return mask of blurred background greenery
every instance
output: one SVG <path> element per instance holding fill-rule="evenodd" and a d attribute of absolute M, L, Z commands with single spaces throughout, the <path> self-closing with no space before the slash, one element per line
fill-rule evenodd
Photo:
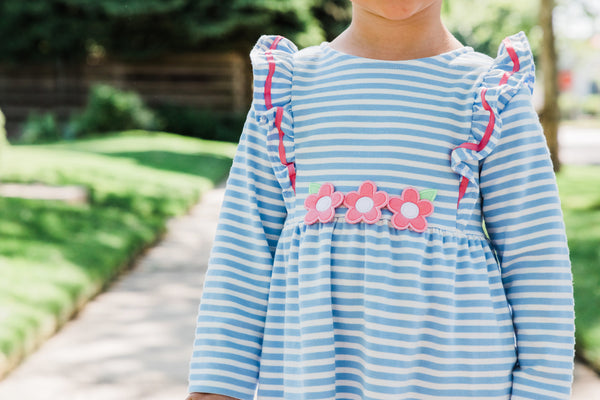
<path fill-rule="evenodd" d="M 11 139 L 32 142 L 40 139 L 71 138 L 93 132 L 126 129 L 130 127 L 169 131 L 197 137 L 237 141 L 240 125 L 249 102 L 250 84 L 247 53 L 261 34 L 278 34 L 286 36 L 302 47 L 333 39 L 348 25 L 351 15 L 350 0 L 247 1 L 183 0 L 49 0 L 34 2 L 7 0 L 0 3 L 0 36 L 7 39 L 0 42 L 0 64 L 4 76 L 12 81 L 0 86 L 0 107 L 8 117 L 8 134 Z M 558 75 L 557 90 L 542 85 L 560 104 L 560 118 L 600 117 L 599 28 L 599 4 L 592 0 L 544 0 L 525 2 L 510 0 L 451 0 L 444 3 L 444 20 L 453 33 L 465 44 L 493 57 L 503 38 L 521 30 L 529 36 L 540 73 L 540 83 L 545 75 Z M 222 102 L 210 101 L 209 97 L 224 94 L 215 88 L 204 94 L 204 102 L 178 96 L 168 90 L 149 93 L 142 78 L 159 79 L 136 68 L 120 76 L 114 69 L 163 64 L 165 69 L 177 70 L 176 55 L 207 55 L 190 62 L 190 66 L 208 65 L 214 52 L 236 54 L 243 65 L 227 78 L 234 83 L 227 91 L 235 93 L 235 100 Z M 200 74 L 169 74 L 164 84 L 186 83 L 200 87 L 217 78 L 217 71 L 208 70 Z M 549 30 L 542 11 L 553 7 L 557 50 L 546 60 L 543 53 L 544 32 Z M 38 103 L 27 96 L 26 84 L 19 86 L 14 82 L 32 79 L 44 75 L 38 83 Z M 108 110 L 119 113 L 111 125 L 106 120 Z M 554 127 L 548 132 L 551 150 L 555 150 Z M 549 100 L 541 101 L 544 90 L 540 90 L 539 110 L 543 111 Z M 27 100 L 34 109 L 16 108 Z M 100 82 L 116 88 L 97 87 Z M 104 76 L 89 71 L 108 71 Z M 41 102 L 42 94 L 47 94 L 47 102 Z M 85 103 L 89 107 L 81 114 Z M 552 108 L 552 117 L 558 112 Z M 29 69 L 35 65 L 42 69 Z"/>
<path fill-rule="evenodd" d="M 0 173 L 1 183 L 75 185 L 87 191 L 86 201 L 75 203 L 0 195 L 0 377 L 66 321 L 83 304 L 100 291 L 133 257 L 159 237 L 169 217 L 183 213 L 207 190 L 226 176 L 250 99 L 252 77 L 247 54 L 261 34 L 281 34 L 303 47 L 334 39 L 349 24 L 351 13 L 349 0 L 51 0 L 37 1 L 5 0 L 0 3 L 0 107 Z M 541 114 L 557 171 L 560 167 L 557 127 L 583 127 L 600 136 L 600 4 L 595 0 L 520 1 L 516 0 L 446 0 L 442 15 L 448 27 L 464 44 L 494 57 L 501 39 L 522 30 L 529 36 L 539 70 L 535 102 Z M 600 156 L 588 166 L 566 165 L 558 174 L 571 251 L 576 296 L 577 354 L 600 371 L 600 217 Z"/>

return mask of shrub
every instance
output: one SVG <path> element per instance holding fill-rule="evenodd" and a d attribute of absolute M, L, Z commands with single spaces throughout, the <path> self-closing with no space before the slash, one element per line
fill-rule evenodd
<path fill-rule="evenodd" d="M 587 96 L 584 100 L 582 104 L 582 113 L 593 116 L 600 116 L 600 94 L 592 94 Z"/>
<path fill-rule="evenodd" d="M 5 128 L 5 117 L 2 111 L 0 109 L 0 150 L 7 142 L 7 136 Z"/>
<path fill-rule="evenodd" d="M 238 141 L 242 130 L 245 118 L 245 114 L 238 114 L 227 112 L 217 112 L 207 109 L 199 109 L 192 107 L 173 104 L 164 104 L 156 108 L 156 113 L 161 122 L 161 129 L 169 132 L 202 139 L 234 142 Z"/>
<path fill-rule="evenodd" d="M 4 115 L 0 109 L 0 180 L 2 176 L 2 170 L 4 163 L 3 156 L 3 152 L 5 148 L 8 144 L 6 131 L 5 128 L 5 119 Z"/>
<path fill-rule="evenodd" d="M 558 100 L 561 117 L 563 119 L 576 119 L 581 111 L 581 106 L 579 98 L 573 94 L 568 92 L 566 93 L 561 93 Z"/>
<path fill-rule="evenodd" d="M 42 114 L 35 112 L 31 112 L 28 117 L 23 127 L 21 136 L 19 140 L 22 143 L 29 144 L 41 142 L 53 141 L 61 139 L 61 134 L 54 115 L 50 112 Z"/>
<path fill-rule="evenodd" d="M 156 116 L 144 103 L 139 95 L 131 91 L 125 91 L 103 84 L 98 84 L 91 88 L 86 107 L 81 115 L 73 117 L 69 123 L 66 135 L 71 137 L 95 133 L 135 129 L 154 130 L 158 128 Z"/>

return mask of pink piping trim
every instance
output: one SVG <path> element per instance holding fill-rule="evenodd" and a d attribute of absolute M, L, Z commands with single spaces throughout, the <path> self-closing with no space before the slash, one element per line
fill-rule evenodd
<path fill-rule="evenodd" d="M 277 127 L 279 134 L 279 144 L 278 149 L 280 161 L 283 164 L 287 164 L 287 161 L 285 152 L 285 148 L 283 142 L 284 133 L 281 127 L 282 120 L 283 114 L 283 107 L 277 107 L 275 122 L 275 126 Z"/>
<path fill-rule="evenodd" d="M 459 204 L 466 192 L 469 182 L 468 178 L 467 178 L 463 176 L 461 179 L 461 181 L 459 187 L 459 195 L 457 205 L 457 210 L 459 205 Z"/>
<path fill-rule="evenodd" d="M 488 124 L 482 140 L 478 143 L 473 143 L 465 142 L 455 148 L 464 148 L 478 152 L 484 149 L 491 137 L 495 124 L 495 115 L 485 97 L 487 91 L 484 87 L 481 92 L 482 103 L 485 110 L 489 112 L 490 115 Z M 513 68 L 511 72 L 505 72 L 501 79 L 499 84 L 502 85 L 506 84 L 508 80 L 512 75 L 520 70 L 520 63 L 516 52 L 509 38 L 505 38 L 503 42 L 510 57 L 513 64 Z M 460 183 L 457 207 L 458 209 L 460 203 L 466 192 L 468 186 L 469 180 L 463 176 Z"/>
<path fill-rule="evenodd" d="M 278 149 L 280 161 L 283 164 L 287 166 L 289 172 L 291 185 L 295 193 L 295 175 L 296 175 L 294 163 L 292 162 L 288 164 L 285 151 L 284 142 L 283 144 L 284 133 L 281 127 L 282 120 L 283 114 L 283 107 L 277 107 L 275 122 L 275 126 L 277 127 L 279 135 L 279 142 Z"/>
<path fill-rule="evenodd" d="M 283 142 L 284 133 L 281 127 L 283 112 L 283 107 L 277 107 L 275 122 L 275 125 L 278 130 L 279 136 L 279 142 L 278 149 L 280 162 L 287 167 L 289 174 L 292 188 L 295 193 L 295 181 L 296 173 L 294 163 L 287 163 L 287 157 L 286 159 L 285 148 Z M 273 107 L 271 94 L 272 80 L 276 67 L 275 61 L 271 51 L 275 49 L 282 38 L 282 36 L 277 36 L 269 48 L 265 53 L 269 65 L 269 69 L 267 77 L 265 81 L 264 93 L 265 105 L 268 111 Z"/>
<path fill-rule="evenodd" d="M 479 143 L 472 143 L 466 142 L 458 146 L 457 148 L 465 148 L 470 150 L 479 151 L 483 150 L 488 143 L 490 139 L 493 132 L 494 127 L 495 123 L 495 116 L 491 108 L 486 100 L 485 96 L 487 92 L 487 89 L 482 89 L 481 94 L 482 103 L 485 110 L 489 112 L 490 115 L 488 124 L 486 130 L 482 139 Z"/>
<path fill-rule="evenodd" d="M 271 89 L 272 83 L 272 78 L 274 74 L 276 66 L 273 55 L 272 56 L 271 50 L 276 49 L 279 42 L 282 38 L 281 36 L 277 36 L 271 45 L 269 49 L 265 52 L 267 60 L 269 65 L 269 69 L 267 77 L 265 83 L 265 88 L 264 92 L 265 104 L 266 108 L 268 109 L 272 108 Z"/>
<path fill-rule="evenodd" d="M 508 80 L 510 76 L 520 70 L 520 63 L 516 52 L 509 39 L 510 38 L 506 38 L 503 42 L 511 59 L 513 63 L 513 69 L 511 73 L 505 73 L 501 79 L 500 84 L 505 84 Z"/>

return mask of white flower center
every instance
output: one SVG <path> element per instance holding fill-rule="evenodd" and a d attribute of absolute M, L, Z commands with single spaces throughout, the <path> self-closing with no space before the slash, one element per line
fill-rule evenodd
<path fill-rule="evenodd" d="M 355 207 L 358 211 L 362 213 L 366 213 L 370 211 L 373 208 L 374 204 L 373 200 L 369 197 L 362 197 L 357 200 Z"/>
<path fill-rule="evenodd" d="M 419 216 L 419 209 L 417 205 L 417 204 L 410 202 L 405 202 L 401 207 L 400 211 L 403 216 L 409 219 L 413 219 Z"/>
<path fill-rule="evenodd" d="M 332 203 L 331 197 L 327 196 L 323 196 L 325 197 L 322 197 L 317 201 L 316 208 L 317 211 L 322 212 L 330 208 Z"/>

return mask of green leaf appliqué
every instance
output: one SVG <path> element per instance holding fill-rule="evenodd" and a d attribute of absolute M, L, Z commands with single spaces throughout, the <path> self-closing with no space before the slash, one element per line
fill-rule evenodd
<path fill-rule="evenodd" d="M 421 199 L 425 199 L 430 201 L 433 202 L 437 194 L 437 190 L 433 189 L 429 189 L 419 192 L 420 198 Z"/>
<path fill-rule="evenodd" d="M 321 184 L 319 183 L 314 183 L 314 182 L 309 184 L 309 194 L 314 194 L 318 193 L 321 186 Z"/>

